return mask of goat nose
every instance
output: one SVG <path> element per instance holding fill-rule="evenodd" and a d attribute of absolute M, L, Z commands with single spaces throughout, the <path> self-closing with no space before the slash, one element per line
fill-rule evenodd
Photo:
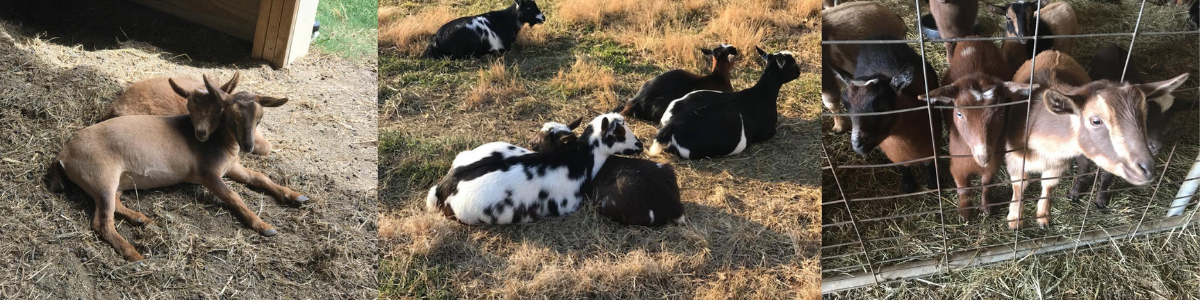
<path fill-rule="evenodd" d="M 1137 165 L 1141 174 L 1148 178 L 1152 177 L 1153 173 L 1154 166 L 1150 164 L 1144 163 L 1138 163 Z"/>

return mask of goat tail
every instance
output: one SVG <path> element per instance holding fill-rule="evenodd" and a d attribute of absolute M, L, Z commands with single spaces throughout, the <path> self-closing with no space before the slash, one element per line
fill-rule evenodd
<path fill-rule="evenodd" d="M 672 223 L 679 225 L 683 225 L 687 224 L 686 215 L 682 214 L 676 219 L 672 221 L 674 222 Z"/>
<path fill-rule="evenodd" d="M 632 103 L 631 100 L 619 104 L 619 105 L 610 110 L 609 113 L 618 113 L 624 116 L 627 116 L 627 114 L 630 108 Z"/>
<path fill-rule="evenodd" d="M 438 186 L 434 185 L 429 191 L 426 198 L 426 207 L 427 211 L 433 212 L 438 210 L 438 201 L 437 192 Z"/>
<path fill-rule="evenodd" d="M 47 166 L 46 185 L 47 189 L 52 192 L 57 193 L 63 192 L 65 189 L 65 171 L 60 160 L 56 158 Z"/>
<path fill-rule="evenodd" d="M 655 137 L 654 142 L 650 148 L 647 154 L 651 156 L 658 156 L 662 154 L 665 150 L 672 146 L 671 139 L 672 135 L 673 127 L 668 124 L 667 126 L 664 126 L 660 129 Z"/>

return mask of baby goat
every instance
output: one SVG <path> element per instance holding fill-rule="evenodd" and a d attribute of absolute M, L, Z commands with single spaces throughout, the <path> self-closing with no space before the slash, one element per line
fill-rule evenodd
<path fill-rule="evenodd" d="M 798 78 L 800 71 L 792 54 L 786 51 L 770 54 L 756 47 L 757 52 L 767 65 L 755 86 L 738 92 L 696 91 L 670 103 L 661 120 L 661 125 L 649 154 L 657 155 L 666 150 L 687 159 L 693 159 L 740 154 L 749 144 L 765 141 L 775 136 L 777 121 L 777 100 L 782 85 Z"/>
<path fill-rule="evenodd" d="M 202 97 L 208 93 L 203 83 L 184 78 L 157 77 L 136 82 L 129 86 L 110 106 L 103 120 L 130 115 L 160 115 L 164 116 L 187 115 L 191 110 L 202 109 L 215 109 L 219 111 L 220 106 L 212 105 L 207 107 L 189 106 L 189 101 L 174 90 L 170 83 L 172 81 L 181 89 L 187 91 L 199 91 L 197 96 Z M 197 139 L 202 142 L 206 141 L 220 120 L 216 118 L 201 119 L 197 116 L 218 116 L 218 112 L 211 112 L 192 115 L 192 121 Z M 268 155 L 271 150 L 271 143 L 265 139 L 260 132 L 256 130 L 254 135 L 255 143 L 253 154 L 260 155 Z M 240 71 L 235 73 L 231 79 L 220 88 L 227 93 L 232 93 L 238 84 L 240 77 Z"/>
<path fill-rule="evenodd" d="M 308 198 L 285 187 L 274 184 L 266 175 L 244 168 L 239 161 L 239 152 L 254 151 L 253 132 L 262 115 L 262 107 L 278 107 L 289 100 L 258 96 L 245 92 L 230 95 L 216 87 L 204 76 L 207 91 L 185 90 L 169 79 L 176 92 L 188 100 L 193 107 L 217 107 L 190 111 L 193 117 L 217 119 L 216 131 L 204 142 L 192 138 L 194 129 L 188 115 L 168 116 L 123 116 L 104 121 L 81 130 L 66 144 L 49 166 L 48 182 L 50 191 L 62 191 L 65 179 L 73 182 L 94 198 L 96 207 L 92 228 L 126 260 L 135 261 L 144 258 L 115 229 L 114 214 L 128 220 L 132 224 L 141 225 L 150 221 L 145 215 L 125 207 L 119 198 L 123 190 L 150 189 L 184 183 L 201 184 L 223 201 L 249 226 L 264 236 L 275 236 L 278 231 L 254 214 L 222 180 L 223 176 L 266 191 L 279 201 L 295 205 L 305 202 Z M 213 116 L 203 115 L 215 112 Z"/>
<path fill-rule="evenodd" d="M 545 17 L 533 0 L 514 0 L 514 4 L 503 10 L 493 11 L 475 16 L 462 17 L 451 21 L 443 25 L 435 34 L 426 49 L 424 55 L 431 58 L 441 58 L 460 59 L 483 56 L 490 54 L 500 55 L 510 48 L 524 24 L 534 25 L 544 23 Z"/>
<path fill-rule="evenodd" d="M 596 118 L 584 129 L 583 140 L 572 142 L 556 151 L 532 153 L 507 157 L 503 154 L 485 155 L 482 159 L 452 168 L 429 192 L 427 198 L 427 209 L 440 211 L 445 215 L 468 225 L 521 223 L 535 221 L 542 218 L 568 214 L 578 209 L 584 193 L 584 186 L 589 183 L 610 156 L 616 154 L 639 154 L 643 146 L 628 128 L 623 118 L 617 114 L 605 114 Z"/>
<path fill-rule="evenodd" d="M 657 76 L 644 84 L 636 95 L 623 106 L 613 110 L 625 116 L 655 122 L 659 121 L 670 103 L 693 91 L 700 90 L 710 90 L 728 92 L 733 90 L 730 80 L 730 71 L 733 64 L 732 59 L 739 54 L 737 48 L 723 44 L 711 49 L 701 49 L 704 54 L 712 57 L 712 68 L 710 74 L 702 76 L 680 69 L 672 70 Z"/>
<path fill-rule="evenodd" d="M 1171 96 L 1170 99 L 1164 97 L 1158 101 L 1147 101 L 1146 128 L 1146 143 L 1152 154 L 1157 154 L 1162 147 L 1162 135 L 1174 115 L 1179 111 L 1194 110 L 1195 100 L 1182 101 Z M 1118 45 L 1110 45 L 1096 52 L 1091 61 L 1089 75 L 1094 80 L 1108 80 L 1116 82 L 1121 80 L 1121 76 L 1128 53 Z M 1079 200 L 1083 193 L 1087 192 L 1095 182 L 1091 174 L 1093 162 L 1085 156 L 1076 157 L 1077 168 L 1076 173 L 1080 175 L 1075 181 L 1071 189 L 1069 198 L 1074 202 Z M 1112 173 L 1099 169 L 1099 181 L 1098 192 L 1094 201 L 1095 205 L 1099 208 L 1106 208 L 1113 192 L 1109 191 L 1115 177 Z M 1141 84 L 1145 82 L 1137 68 L 1134 60 L 1130 60 L 1124 81 L 1133 84 Z"/>
<path fill-rule="evenodd" d="M 625 225 L 658 226 L 674 223 L 681 224 L 686 221 L 683 211 L 677 177 L 672 166 L 647 160 L 614 156 L 606 161 L 590 184 L 587 192 L 591 199 L 598 199 L 600 203 L 600 214 L 615 222 Z M 566 146 L 576 139 L 572 130 L 578 125 L 577 121 L 570 126 L 550 122 L 532 136 L 529 142 L 532 149 L 539 152 L 550 152 Z"/>

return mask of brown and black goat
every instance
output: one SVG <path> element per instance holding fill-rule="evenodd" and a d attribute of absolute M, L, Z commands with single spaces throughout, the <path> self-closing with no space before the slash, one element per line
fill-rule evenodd
<path fill-rule="evenodd" d="M 628 117 L 654 122 L 659 122 L 671 102 L 697 90 L 710 90 L 728 92 L 733 90 L 730 80 L 730 72 L 733 66 L 733 60 L 740 53 L 736 47 L 722 44 L 712 49 L 701 49 L 704 55 L 712 57 L 712 69 L 708 75 L 699 75 L 680 69 L 672 70 L 659 75 L 644 84 L 636 95 L 622 106 L 612 110 Z"/>
<path fill-rule="evenodd" d="M 885 33 L 898 37 L 906 36 L 907 26 L 897 14 L 877 2 L 868 1 L 846 3 L 825 9 L 822 13 L 822 40 L 828 41 L 845 40 L 862 40 L 875 33 Z M 840 88 L 835 74 L 839 72 L 854 72 L 860 45 L 854 44 L 836 44 L 832 45 L 822 45 L 822 103 L 831 113 L 843 113 L 844 111 Z M 832 131 L 836 133 L 845 132 L 851 126 L 849 118 L 844 116 L 833 117 Z"/>

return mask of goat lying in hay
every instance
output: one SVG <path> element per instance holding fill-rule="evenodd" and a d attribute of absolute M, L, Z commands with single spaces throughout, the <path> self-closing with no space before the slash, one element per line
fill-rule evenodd
<path fill-rule="evenodd" d="M 754 86 L 738 92 L 696 91 L 670 103 L 661 120 L 659 129 L 649 155 L 659 155 L 665 150 L 686 159 L 696 159 L 740 154 L 750 143 L 763 142 L 775 136 L 778 117 L 777 102 L 782 85 L 798 78 L 800 71 L 796 61 L 792 54 L 786 51 L 770 54 L 756 47 L 758 53 L 766 65 L 760 78 Z"/>
<path fill-rule="evenodd" d="M 440 211 L 446 216 L 468 225 L 522 223 L 535 221 L 542 218 L 564 215 L 576 211 L 581 203 L 585 185 L 589 183 L 609 157 L 616 154 L 636 155 L 642 151 L 642 144 L 627 126 L 621 115 L 609 113 L 598 117 L 591 121 L 585 129 L 582 140 L 565 141 L 567 145 L 555 151 L 519 154 L 519 147 L 492 143 L 490 147 L 504 151 L 481 151 L 468 155 L 482 158 L 474 160 L 461 156 L 455 160 L 466 165 L 455 166 L 430 190 L 426 199 L 426 209 Z"/>
<path fill-rule="evenodd" d="M 614 156 L 606 161 L 586 189 L 590 198 L 600 201 L 600 214 L 617 223 L 625 225 L 656 226 L 671 224 L 684 224 L 686 220 L 683 210 L 677 178 L 672 166 L 647 160 Z M 551 122 L 546 124 L 530 138 L 530 148 L 539 152 L 552 152 L 568 145 L 577 138 L 572 130 L 579 124 L 579 119 L 569 125 Z"/>
<path fill-rule="evenodd" d="M 130 85 L 109 107 L 108 111 L 102 120 L 131 115 L 159 115 L 163 116 L 186 115 L 192 110 L 205 108 L 189 106 L 189 100 L 174 91 L 178 88 L 187 91 L 197 91 L 199 98 L 208 93 L 203 83 L 184 78 L 157 77 L 136 82 Z M 197 139 L 202 142 L 206 141 L 219 121 L 217 111 L 192 115 L 192 121 Z M 258 155 L 268 155 L 271 151 L 271 143 L 265 139 L 260 132 L 256 130 L 254 136 L 255 147 L 252 153 Z M 240 71 L 235 73 L 231 79 L 220 88 L 227 93 L 232 93 L 237 86 L 240 76 Z M 220 111 L 220 106 L 214 105 L 206 108 Z M 198 116 L 208 116 L 213 118 L 203 119 Z M 172 86 L 171 82 L 178 86 Z"/>
<path fill-rule="evenodd" d="M 680 69 L 672 70 L 659 75 L 644 84 L 636 95 L 624 105 L 614 110 L 627 117 L 655 122 L 659 122 L 670 103 L 696 90 L 709 90 L 725 92 L 734 91 L 730 81 L 730 72 L 733 66 L 733 58 L 739 54 L 736 47 L 722 44 L 712 49 L 701 49 L 704 54 L 712 57 L 712 71 L 707 75 L 702 76 Z"/>
<path fill-rule="evenodd" d="M 136 225 L 144 225 L 151 220 L 143 214 L 125 207 L 120 200 L 121 191 L 135 189 L 150 189 L 184 183 L 201 184 L 223 201 L 250 227 L 265 236 L 275 236 L 278 230 L 263 221 L 244 204 L 239 195 L 230 190 L 222 181 L 223 177 L 264 190 L 279 201 L 294 205 L 306 202 L 308 198 L 285 187 L 274 184 L 268 177 L 240 165 L 239 152 L 253 152 L 255 128 L 262 116 L 262 107 L 278 107 L 289 100 L 258 96 L 245 92 L 230 95 L 217 87 L 205 75 L 204 80 L 206 91 L 186 89 L 170 80 L 174 91 L 188 100 L 189 106 L 204 108 L 192 110 L 190 115 L 166 116 L 126 116 L 110 119 L 80 130 L 63 148 L 48 167 L 48 188 L 55 192 L 64 190 L 66 180 L 77 185 L 94 198 L 96 205 L 92 228 L 126 260 L 136 261 L 144 258 L 115 229 L 114 214 Z M 193 138 L 195 130 L 190 119 L 214 119 L 216 131 L 204 141 Z"/>

